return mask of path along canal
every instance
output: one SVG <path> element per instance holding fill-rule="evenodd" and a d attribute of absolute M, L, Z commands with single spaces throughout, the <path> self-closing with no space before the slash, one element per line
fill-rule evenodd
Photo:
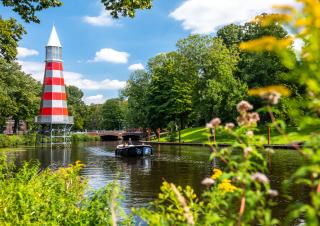
<path fill-rule="evenodd" d="M 5 152 L 10 159 L 14 159 L 18 164 L 24 161 L 39 160 L 43 168 L 52 164 L 67 165 L 79 160 L 86 165 L 80 173 L 89 180 L 89 185 L 96 190 L 114 179 L 118 179 L 121 185 L 125 189 L 124 196 L 124 206 L 128 210 L 132 207 L 137 207 L 146 205 L 156 197 L 160 190 L 160 186 L 164 180 L 174 183 L 181 186 L 191 185 L 198 195 L 204 188 L 201 184 L 202 179 L 210 175 L 211 171 L 211 166 L 209 160 L 210 153 L 207 147 L 184 146 L 154 145 L 155 152 L 154 156 L 141 158 L 130 158 L 116 157 L 113 152 L 118 142 L 96 142 L 92 143 L 83 143 L 73 144 L 71 149 L 62 149 L 50 150 L 50 148 L 42 149 L 36 149 L 32 147 L 11 149 Z M 280 191 L 278 205 L 273 208 L 274 214 L 282 220 L 284 213 L 289 201 L 281 197 L 281 182 L 289 177 L 297 168 L 301 163 L 302 159 L 298 152 L 291 150 L 276 150 L 271 159 L 271 163 L 269 166 L 270 174 L 268 175 L 271 181 L 271 187 Z M 305 199 L 308 192 L 301 188 L 293 188 L 290 192 L 294 200 Z"/>

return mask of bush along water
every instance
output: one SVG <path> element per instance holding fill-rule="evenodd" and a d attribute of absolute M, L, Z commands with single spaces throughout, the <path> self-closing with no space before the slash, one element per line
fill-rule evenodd
<path fill-rule="evenodd" d="M 72 140 L 73 142 L 77 142 L 81 141 L 79 142 L 94 141 L 100 141 L 100 137 L 95 135 L 91 135 L 79 133 L 75 133 L 73 134 L 72 135 Z"/>
<path fill-rule="evenodd" d="M 87 181 L 79 176 L 79 172 L 83 165 L 79 162 L 66 168 L 61 168 L 54 170 L 49 168 L 44 170 L 40 169 L 39 163 L 26 163 L 19 169 L 13 164 L 8 162 L 3 156 L 0 160 L 0 225 L 118 225 L 128 225 L 132 220 L 125 216 L 119 204 L 120 194 L 120 188 L 117 182 L 110 183 L 105 187 L 99 190 L 93 191 L 88 190 Z"/>
<path fill-rule="evenodd" d="M 24 145 L 34 145 L 36 140 L 36 134 L 34 133 L 28 133 L 30 134 L 20 135 L 10 135 L 0 134 L 0 148 L 13 147 Z"/>
<path fill-rule="evenodd" d="M 29 134 L 19 135 L 10 135 L 0 134 L 0 148 L 15 147 L 24 145 L 28 145 L 32 146 L 35 145 L 36 141 L 36 133 L 27 133 Z M 100 140 L 100 136 L 95 136 L 84 134 L 78 134 L 74 133 L 76 134 L 72 134 L 72 141 L 75 142 L 99 141 Z"/>

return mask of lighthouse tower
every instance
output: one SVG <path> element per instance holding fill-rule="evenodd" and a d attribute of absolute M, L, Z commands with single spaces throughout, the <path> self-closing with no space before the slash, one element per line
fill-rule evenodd
<path fill-rule="evenodd" d="M 67 100 L 66 91 L 64 82 L 62 60 L 62 47 L 56 31 L 55 27 L 53 26 L 49 40 L 46 46 L 45 71 L 44 75 L 42 96 L 39 114 L 34 121 L 38 124 L 37 139 L 37 143 L 64 144 L 70 143 L 70 130 L 73 123 L 73 117 L 68 116 Z"/>

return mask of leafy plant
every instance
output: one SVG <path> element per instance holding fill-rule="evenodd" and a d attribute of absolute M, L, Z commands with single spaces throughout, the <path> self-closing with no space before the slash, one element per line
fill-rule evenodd
<path fill-rule="evenodd" d="M 87 181 L 78 174 L 83 166 L 79 161 L 67 168 L 51 169 L 41 169 L 39 163 L 25 163 L 21 168 L 17 168 L 13 163 L 8 163 L 7 159 L 3 157 L 0 160 L 0 224 L 3 225 L 130 225 L 133 219 L 125 216 L 119 204 L 119 194 L 121 190 L 117 182 L 110 183 L 105 187 L 97 191 L 92 191 L 88 193 Z"/>

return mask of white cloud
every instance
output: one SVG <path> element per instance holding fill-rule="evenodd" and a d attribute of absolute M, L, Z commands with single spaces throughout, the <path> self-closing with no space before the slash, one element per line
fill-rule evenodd
<path fill-rule="evenodd" d="M 97 52 L 96 52 L 94 60 L 90 60 L 89 62 L 108 62 L 121 64 L 129 62 L 128 61 L 128 59 L 130 55 L 126 52 L 122 52 L 109 48 L 105 48 L 101 49 Z"/>
<path fill-rule="evenodd" d="M 133 64 L 128 67 L 128 69 L 132 71 L 139 70 L 144 70 L 145 69 L 143 65 L 140 63 L 136 64 Z"/>
<path fill-rule="evenodd" d="M 22 47 L 17 47 L 18 55 L 17 53 L 17 58 L 24 58 L 30 56 L 35 56 L 39 55 L 39 52 L 33 49 L 30 49 Z"/>
<path fill-rule="evenodd" d="M 96 81 L 88 79 L 86 79 L 84 75 L 80 73 L 67 71 L 64 71 L 64 73 L 65 83 L 68 85 L 72 85 L 85 90 L 117 90 L 125 87 L 126 81 L 114 80 L 109 79 L 105 79 L 101 81 Z M 22 66 L 22 70 L 27 73 L 32 75 L 32 77 L 41 82 L 42 82 L 44 74 L 44 63 L 29 61 L 18 61 L 18 63 Z"/>
<path fill-rule="evenodd" d="M 38 81 L 42 82 L 44 74 L 44 63 L 37 62 L 31 61 L 25 61 L 20 60 L 16 61 L 21 65 L 23 71 L 28 74 L 31 74 L 33 78 L 37 80 Z"/>
<path fill-rule="evenodd" d="M 97 16 L 87 16 L 83 17 L 83 21 L 91 25 L 96 26 L 111 26 L 115 24 L 115 20 L 112 19 L 109 12 L 103 9 L 99 12 L 101 13 Z"/>
<path fill-rule="evenodd" d="M 182 25 L 185 30 L 191 30 L 192 33 L 206 34 L 211 33 L 215 31 L 221 26 L 226 25 L 232 23 L 237 23 L 247 21 L 264 12 L 271 12 L 272 5 L 277 5 L 288 4 L 293 5 L 296 0 L 222 0 L 188 0 L 184 2 L 169 15 L 175 19 L 182 22 Z"/>
<path fill-rule="evenodd" d="M 100 104 L 104 103 L 107 99 L 107 98 L 100 94 L 93 96 L 84 97 L 83 100 L 87 105 L 94 104 Z"/>

